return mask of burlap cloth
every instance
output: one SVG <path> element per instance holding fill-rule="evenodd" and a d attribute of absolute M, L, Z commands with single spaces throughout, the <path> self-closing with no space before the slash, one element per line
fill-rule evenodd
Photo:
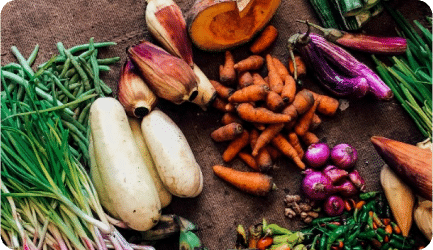
<path fill-rule="evenodd" d="M 283 199 L 285 195 L 299 193 L 300 172 L 290 160 L 282 159 L 275 163 L 275 168 L 271 173 L 278 188 L 267 197 L 256 197 L 240 192 L 214 176 L 211 169 L 213 165 L 222 163 L 221 155 L 227 144 L 212 141 L 209 134 L 220 125 L 221 112 L 211 109 L 204 111 L 194 104 L 186 103 L 178 106 L 162 100 L 157 105 L 177 123 L 185 135 L 203 172 L 204 178 L 204 190 L 197 198 L 189 199 L 175 197 L 170 205 L 163 210 L 164 214 L 177 214 L 194 222 L 200 229 L 198 234 L 205 246 L 211 249 L 225 249 L 233 247 L 235 240 L 235 229 L 239 223 L 247 227 L 258 222 L 265 218 L 272 223 L 276 223 L 294 230 L 299 229 L 303 224 L 297 220 L 290 220 L 284 216 L 284 204 Z M 101 57 L 121 56 L 122 60 L 112 67 L 111 71 L 102 75 L 103 79 L 115 90 L 120 68 L 126 57 L 125 49 L 143 39 L 155 42 L 146 28 L 144 15 L 146 4 L 145 0 L 61 0 L 16 0 L 7 4 L 3 9 L 1 15 L 1 65 L 16 61 L 10 50 L 11 45 L 17 46 L 24 56 L 28 56 L 36 44 L 40 44 L 40 52 L 35 65 L 48 60 L 53 53 L 57 53 L 56 43 L 62 41 L 66 48 L 88 42 L 90 37 L 94 37 L 96 42 L 105 41 L 115 41 L 119 45 L 101 51 Z M 332 118 L 322 117 L 323 121 L 316 132 L 320 139 L 328 142 L 331 146 L 343 142 L 350 143 L 358 149 L 359 157 L 356 167 L 366 180 L 368 190 L 380 190 L 379 172 L 383 163 L 370 142 L 370 136 L 379 135 L 409 143 L 415 143 L 423 139 L 410 118 L 395 100 L 387 102 L 377 101 L 370 97 L 356 101 L 350 101 L 347 109 L 339 112 Z M 286 63 L 288 56 L 286 45 L 287 38 L 293 33 L 306 30 L 304 26 L 294 21 L 300 19 L 307 19 L 318 24 L 317 15 L 313 12 L 308 0 L 283 0 L 271 22 L 279 31 L 279 36 L 270 53 Z M 194 60 L 210 79 L 218 79 L 218 65 L 223 62 L 223 53 L 215 53 L 203 52 L 194 47 Z M 391 3 L 410 19 L 424 20 L 425 15 L 431 15 L 431 9 L 423 2 L 412 0 Z M 383 12 L 365 26 L 364 30 L 373 35 L 395 35 L 395 25 L 387 13 Z M 177 249 L 177 237 L 158 243 L 157 249 Z M 247 46 L 242 46 L 233 51 L 236 61 L 245 58 L 248 54 Z M 308 88 L 322 93 L 326 93 L 314 80 L 307 80 L 304 84 Z M 240 170 L 249 170 L 240 160 L 235 160 L 227 165 Z M 185 12 L 192 4 L 192 0 L 176 1 Z M 353 53 L 367 64 L 372 65 L 369 55 Z"/>

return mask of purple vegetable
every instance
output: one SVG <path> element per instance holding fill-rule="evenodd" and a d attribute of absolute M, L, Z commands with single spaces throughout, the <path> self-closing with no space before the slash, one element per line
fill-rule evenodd
<path fill-rule="evenodd" d="M 333 147 L 331 151 L 330 157 L 333 163 L 338 167 L 342 169 L 347 169 L 352 167 L 355 165 L 358 158 L 357 151 L 354 147 L 350 145 L 345 143 L 341 143 Z"/>
<path fill-rule="evenodd" d="M 302 183 L 302 190 L 307 197 L 312 200 L 323 200 L 335 191 L 333 187 L 330 179 L 325 175 L 321 172 L 317 171 L 309 171 L 307 175 L 303 178 Z"/>
<path fill-rule="evenodd" d="M 369 89 L 369 86 L 365 77 L 358 76 L 352 77 L 349 75 L 336 71 L 336 67 L 332 65 L 325 59 L 324 52 L 309 36 L 309 32 L 308 32 L 302 36 L 297 34 L 289 38 L 289 42 L 295 43 L 295 45 L 304 60 L 310 68 L 314 70 L 316 77 L 321 84 L 335 95 L 340 96 L 359 98 L 363 97 Z"/>
<path fill-rule="evenodd" d="M 369 86 L 369 90 L 377 99 L 384 100 L 388 100 L 392 98 L 393 94 L 390 88 L 383 82 L 381 78 L 366 65 L 360 62 L 347 51 L 337 45 L 327 41 L 327 40 L 320 36 L 316 34 L 310 34 L 311 41 L 318 47 L 322 50 L 325 58 L 332 64 L 338 67 L 343 73 L 348 75 L 351 77 L 365 77 Z"/>
<path fill-rule="evenodd" d="M 349 173 L 349 178 L 354 185 L 362 192 L 365 192 L 365 188 L 366 188 L 365 184 L 365 180 L 362 178 L 357 170 L 353 170 L 353 171 Z"/>
<path fill-rule="evenodd" d="M 331 180 L 332 184 L 335 184 L 339 182 L 348 176 L 349 174 L 348 172 L 342 169 L 340 169 L 333 165 L 329 165 L 322 170 L 323 173 Z"/>
<path fill-rule="evenodd" d="M 361 51 L 370 53 L 387 54 L 395 55 L 404 53 L 407 48 L 407 42 L 405 38 L 401 37 L 380 37 L 362 34 L 361 33 L 353 34 L 335 29 L 331 28 L 324 28 L 315 24 L 310 23 L 308 24 L 312 26 L 323 32 L 323 35 L 327 40 L 349 48 L 354 49 Z"/>
<path fill-rule="evenodd" d="M 329 146 L 325 143 L 316 143 L 310 145 L 305 152 L 304 156 L 304 160 L 307 165 L 312 166 L 310 167 L 317 168 L 322 166 L 326 163 L 330 156 L 330 151 L 331 153 Z"/>
<path fill-rule="evenodd" d="M 325 213 L 329 216 L 338 216 L 342 214 L 344 210 L 344 201 L 341 197 L 336 195 L 332 195 L 327 198 L 324 204 L 324 209 Z"/>
<path fill-rule="evenodd" d="M 347 197 L 353 196 L 357 194 L 358 192 L 358 190 L 354 184 L 349 180 L 344 180 L 343 183 L 337 186 L 334 186 L 335 191 L 342 195 L 342 196 Z"/>

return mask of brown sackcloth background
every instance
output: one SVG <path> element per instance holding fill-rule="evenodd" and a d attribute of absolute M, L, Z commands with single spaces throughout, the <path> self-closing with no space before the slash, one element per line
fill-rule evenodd
<path fill-rule="evenodd" d="M 198 234 L 205 246 L 211 249 L 226 249 L 234 246 L 236 225 L 242 224 L 246 227 L 259 222 L 264 218 L 273 223 L 277 223 L 293 230 L 299 229 L 303 224 L 297 220 L 290 220 L 284 216 L 284 204 L 283 199 L 285 195 L 299 193 L 300 172 L 290 160 L 282 159 L 275 163 L 275 169 L 271 172 L 278 189 L 266 197 L 256 197 L 243 193 L 228 185 L 214 175 L 211 169 L 213 165 L 222 163 L 221 155 L 227 144 L 213 142 L 209 135 L 215 129 L 220 126 L 219 120 L 222 114 L 212 109 L 204 111 L 194 104 L 186 103 L 178 106 L 163 100 L 157 105 L 176 122 L 186 136 L 204 175 L 204 190 L 198 197 L 192 199 L 174 198 L 171 204 L 163 210 L 164 214 L 177 214 L 194 222 L 200 229 Z M 146 5 L 145 0 L 26 0 L 14 0 L 6 5 L 1 11 L 1 65 L 16 61 L 9 48 L 14 44 L 27 57 L 36 44 L 40 44 L 40 52 L 35 65 L 45 62 L 52 54 L 57 53 L 56 43 L 60 41 L 68 48 L 78 44 L 87 43 L 90 37 L 94 37 L 96 42 L 107 41 L 116 41 L 118 45 L 105 50 L 101 50 L 100 57 L 120 56 L 123 60 L 112 67 L 110 72 L 104 72 L 103 79 L 115 90 L 120 68 L 126 57 L 125 49 L 144 38 L 157 43 L 146 29 L 144 13 Z M 349 143 L 356 147 L 359 153 L 359 160 L 355 166 L 366 180 L 368 191 L 380 189 L 379 172 L 383 163 L 370 142 L 370 136 L 379 135 L 413 144 L 424 139 L 416 128 L 414 123 L 395 100 L 384 102 L 368 97 L 355 101 L 351 100 L 347 109 L 339 112 L 332 118 L 322 117 L 323 121 L 316 133 L 322 141 L 326 141 L 332 146 L 342 142 Z M 299 19 L 306 19 L 319 24 L 316 14 L 313 11 L 308 0 L 283 0 L 271 22 L 279 31 L 279 36 L 274 46 L 268 52 L 286 63 L 288 58 L 286 43 L 289 36 L 299 31 L 305 31 L 305 26 L 294 22 Z M 194 47 L 194 60 L 210 79 L 218 79 L 218 65 L 223 63 L 223 53 L 203 52 Z M 390 2 L 410 19 L 418 19 L 424 21 L 425 15 L 431 15 L 431 9 L 424 2 L 412 0 L 408 1 L 399 1 L 395 0 Z M 383 12 L 362 29 L 372 35 L 395 35 L 395 25 L 387 13 Z M 157 249 L 178 249 L 177 237 L 158 243 Z M 236 60 L 244 59 L 248 54 L 248 44 L 232 50 Z M 327 93 L 313 79 L 307 79 L 304 84 L 308 88 L 321 93 Z M 227 165 L 240 170 L 249 170 L 240 160 L 235 160 Z M 357 57 L 371 66 L 372 62 L 369 55 L 352 52 Z M 176 1 L 185 12 L 192 5 L 193 0 Z M 128 237 L 133 233 L 125 232 Z"/>

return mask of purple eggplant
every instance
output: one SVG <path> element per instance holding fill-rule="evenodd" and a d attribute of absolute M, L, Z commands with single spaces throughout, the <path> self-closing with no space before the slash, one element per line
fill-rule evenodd
<path fill-rule="evenodd" d="M 383 82 L 381 78 L 366 65 L 360 62 L 347 51 L 335 44 L 329 42 L 321 36 L 316 34 L 309 34 L 310 38 L 312 42 L 324 52 L 323 54 L 326 59 L 332 64 L 339 68 L 344 74 L 347 74 L 351 77 L 355 77 L 360 76 L 366 78 L 369 86 L 369 92 L 373 94 L 377 99 L 382 100 L 390 100 L 393 96 L 392 90 Z"/>
<path fill-rule="evenodd" d="M 312 23 L 307 23 L 322 32 L 325 39 L 327 40 L 345 47 L 365 52 L 378 54 L 395 55 L 402 54 L 406 51 L 407 47 L 407 42 L 405 38 L 401 37 L 380 37 L 374 36 L 358 33 L 359 34 L 354 34 L 346 32 L 331 28 L 324 28 Z"/>
<path fill-rule="evenodd" d="M 324 52 L 314 43 L 307 32 L 305 35 L 296 34 L 289 38 L 289 50 L 296 48 L 300 53 L 302 57 L 309 67 L 315 71 L 315 75 L 319 82 L 336 96 L 360 98 L 364 96 L 370 88 L 365 77 L 359 76 L 355 76 L 353 77 L 347 74 L 343 74 L 337 71 L 335 66 L 329 63 L 323 55 Z"/>

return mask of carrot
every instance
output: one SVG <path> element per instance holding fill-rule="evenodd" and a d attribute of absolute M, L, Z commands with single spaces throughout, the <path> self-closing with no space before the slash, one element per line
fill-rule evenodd
<path fill-rule="evenodd" d="M 217 96 L 212 103 L 212 107 L 213 107 L 218 110 L 224 112 L 226 112 L 226 108 L 227 102 Z"/>
<path fill-rule="evenodd" d="M 266 125 L 261 123 L 253 123 L 253 126 L 260 131 L 262 131 L 266 129 Z"/>
<path fill-rule="evenodd" d="M 265 100 L 266 97 L 270 89 L 266 86 L 260 85 L 250 85 L 250 86 L 239 89 L 234 92 L 228 99 L 229 102 L 234 103 L 253 102 L 261 100 Z"/>
<path fill-rule="evenodd" d="M 326 95 L 322 95 L 311 91 L 316 101 L 317 100 L 319 103 L 317 110 L 318 112 L 324 115 L 331 116 L 335 115 L 336 111 L 337 112 L 339 105 L 339 101 L 336 99 L 332 97 Z"/>
<path fill-rule="evenodd" d="M 274 57 L 273 58 L 273 62 L 277 72 L 279 74 L 282 81 L 285 81 L 286 76 L 289 75 L 290 75 L 287 68 L 278 58 Z"/>
<path fill-rule="evenodd" d="M 266 55 L 266 60 L 268 72 L 269 82 L 270 89 L 278 93 L 279 94 L 281 94 L 283 86 L 284 85 L 279 74 L 278 73 L 273 62 L 272 56 L 269 54 Z"/>
<path fill-rule="evenodd" d="M 278 35 L 278 31 L 274 26 L 270 25 L 264 29 L 260 35 L 253 43 L 250 47 L 250 51 L 254 54 L 258 54 L 264 51 L 270 47 L 274 42 L 276 39 Z"/>
<path fill-rule="evenodd" d="M 258 73 L 253 73 L 252 76 L 253 80 L 253 84 L 258 85 L 264 85 L 268 87 L 269 87 L 268 83 L 266 82 L 262 76 Z"/>
<path fill-rule="evenodd" d="M 278 134 L 284 127 L 284 123 L 274 123 L 276 124 L 272 124 L 268 125 L 266 129 L 260 133 L 260 134 L 253 148 L 252 149 L 252 154 L 253 156 L 257 156 L 259 150 L 265 146 L 269 143 L 270 143 L 274 136 Z"/>
<path fill-rule="evenodd" d="M 269 152 L 266 148 L 261 148 L 258 152 L 257 156 L 255 158 L 257 162 L 259 168 L 261 172 L 267 172 L 273 168 L 273 161 L 271 156 Z"/>
<path fill-rule="evenodd" d="M 313 116 L 309 129 L 310 131 L 314 130 L 320 125 L 322 121 L 320 117 L 315 113 Z"/>
<path fill-rule="evenodd" d="M 232 113 L 236 111 L 236 110 L 235 106 L 231 103 L 227 103 L 225 106 L 225 111 L 228 112 L 232 112 Z"/>
<path fill-rule="evenodd" d="M 238 81 L 238 86 L 239 88 L 243 88 L 248 86 L 253 85 L 253 78 L 250 72 L 249 71 L 245 71 L 240 73 L 239 72 Z"/>
<path fill-rule="evenodd" d="M 285 108 L 283 109 L 282 113 L 291 116 L 293 120 L 294 119 L 300 115 L 301 115 L 311 108 L 311 107 L 314 103 L 314 99 L 313 95 L 309 90 L 303 89 L 296 94 L 293 102 Z"/>
<path fill-rule="evenodd" d="M 248 131 L 244 130 L 243 131 L 240 135 L 239 135 L 233 140 L 232 140 L 223 153 L 222 157 L 225 162 L 229 162 L 234 159 L 237 154 L 246 146 L 248 145 L 249 141 L 249 135 Z"/>
<path fill-rule="evenodd" d="M 225 84 L 230 85 L 231 85 L 235 82 L 236 78 L 236 72 L 234 68 L 234 60 L 233 56 L 229 50 L 225 51 L 225 61 L 224 65 L 220 65 L 219 69 L 220 77 L 220 81 Z"/>
<path fill-rule="evenodd" d="M 251 56 L 238 62 L 234 65 L 235 70 L 239 73 L 240 72 L 252 70 L 257 70 L 261 68 L 264 64 L 264 58 L 258 55 L 251 55 Z"/>
<path fill-rule="evenodd" d="M 294 79 L 291 75 L 287 75 L 284 80 L 284 85 L 281 93 L 281 97 L 282 97 L 284 102 L 288 103 L 292 103 L 295 97 L 296 93 L 296 83 Z"/>
<path fill-rule="evenodd" d="M 272 140 L 272 145 L 273 145 L 278 149 L 285 155 L 294 161 L 297 166 L 301 169 L 303 170 L 305 169 L 305 165 L 300 158 L 297 152 L 293 147 L 281 133 L 277 134 Z"/>
<path fill-rule="evenodd" d="M 265 146 L 266 150 L 268 151 L 270 156 L 271 156 L 272 161 L 275 161 L 280 158 L 282 154 L 281 151 L 280 151 L 273 146 L 269 144 Z"/>
<path fill-rule="evenodd" d="M 307 131 L 302 137 L 301 135 L 301 140 L 303 141 L 306 146 L 308 146 L 315 143 L 318 143 L 320 140 L 315 134 L 309 131 Z"/>
<path fill-rule="evenodd" d="M 249 140 L 250 148 L 253 149 L 256 143 L 259 136 L 260 136 L 260 132 L 256 129 L 252 128 L 249 132 L 250 137 L 249 135 Z"/>
<path fill-rule="evenodd" d="M 236 110 L 238 114 L 243 120 L 251 122 L 256 122 L 265 124 L 276 123 L 282 123 L 287 122 L 291 120 L 291 117 L 287 115 L 278 113 L 275 113 L 267 109 L 262 107 L 256 108 L 252 105 L 249 103 L 241 103 L 237 106 Z"/>
<path fill-rule="evenodd" d="M 300 158 L 302 159 L 304 154 L 304 151 L 300 143 L 298 136 L 295 132 L 290 132 L 288 136 L 288 140 L 289 142 L 297 152 Z"/>
<path fill-rule="evenodd" d="M 299 77 L 305 75 L 307 71 L 306 66 L 303 60 L 300 55 L 295 55 L 295 61 L 297 69 L 297 77 Z M 288 65 L 289 71 L 293 76 L 294 74 L 294 66 L 293 62 L 291 58 L 289 58 Z"/>
<path fill-rule="evenodd" d="M 220 165 L 214 165 L 213 170 L 216 175 L 225 181 L 229 183 L 240 190 L 254 195 L 261 196 L 266 196 L 269 192 L 275 188 L 275 184 L 274 184 L 271 176 L 262 173 L 256 172 L 246 172 L 240 171 L 227 167 Z"/>
<path fill-rule="evenodd" d="M 302 136 L 309 130 L 311 122 L 316 110 L 318 104 L 316 101 L 311 108 L 300 117 L 298 119 L 296 125 L 295 123 L 294 131 L 295 131 L 297 135 Z"/>
<path fill-rule="evenodd" d="M 226 125 L 235 122 L 240 124 L 244 123 L 243 122 L 235 113 L 225 112 L 221 119 L 221 123 L 224 125 Z"/>
<path fill-rule="evenodd" d="M 219 97 L 223 99 L 228 99 L 228 98 L 235 90 L 232 88 L 226 86 L 217 81 L 213 80 L 210 80 L 211 83 L 215 89 L 216 92 Z"/>
<path fill-rule="evenodd" d="M 269 91 L 266 98 L 266 107 L 272 111 L 277 112 L 284 108 L 285 104 L 282 97 L 277 93 L 274 91 Z"/>
<path fill-rule="evenodd" d="M 238 153 L 239 158 L 250 167 L 255 170 L 258 171 L 260 171 L 260 168 L 259 168 L 255 158 L 250 154 L 245 152 L 242 152 L 242 151 Z"/>
<path fill-rule="evenodd" d="M 215 141 L 219 142 L 224 141 L 229 141 L 235 139 L 236 136 L 240 135 L 243 131 L 243 127 L 241 124 L 233 122 L 233 123 L 228 124 L 218 128 L 211 133 L 211 138 Z"/>

